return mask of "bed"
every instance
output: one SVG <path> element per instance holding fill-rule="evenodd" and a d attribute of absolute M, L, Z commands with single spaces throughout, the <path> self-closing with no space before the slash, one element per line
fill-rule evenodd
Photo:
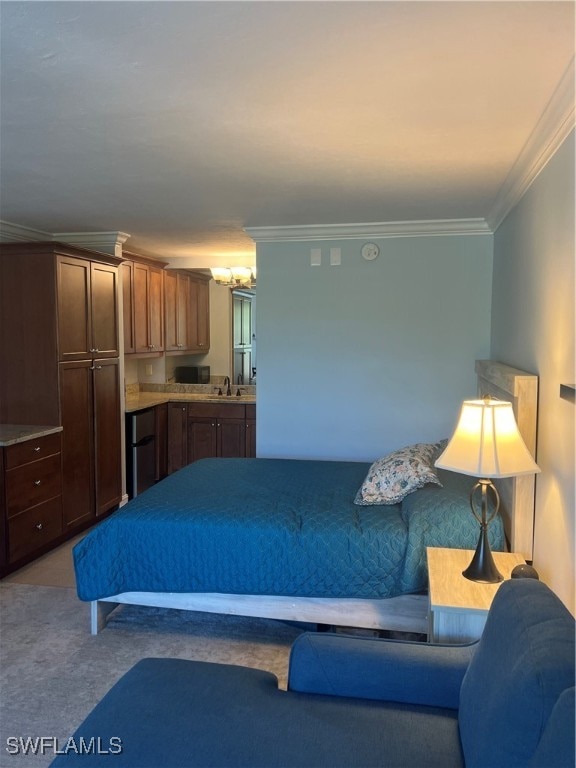
<path fill-rule="evenodd" d="M 108 613 L 121 603 L 256 616 L 307 622 L 427 633 L 425 547 L 440 546 L 474 549 L 479 531 L 469 509 L 470 477 L 439 470 L 441 485 L 426 485 L 395 504 L 362 506 L 353 503 L 370 465 L 365 463 L 263 459 L 205 459 L 180 470 L 132 501 L 94 529 L 74 549 L 78 596 L 91 603 L 91 631 L 95 635 L 105 624 Z M 523 436 L 533 452 L 537 377 L 491 361 L 477 361 L 479 395 L 490 393 L 512 401 Z M 491 544 L 495 550 L 505 549 L 507 542 L 531 560 L 531 520 L 533 513 L 533 489 L 520 477 L 502 488 L 504 514 L 490 529 Z"/>

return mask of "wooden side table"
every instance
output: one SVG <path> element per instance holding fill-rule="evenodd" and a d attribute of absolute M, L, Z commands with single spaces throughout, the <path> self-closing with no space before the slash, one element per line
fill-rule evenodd
<path fill-rule="evenodd" d="M 474 554 L 473 550 L 465 550 L 429 547 L 427 551 L 429 582 L 429 604 L 428 608 L 429 628 L 428 642 L 453 643 L 463 643 L 477 640 L 481 636 L 492 601 L 501 583 L 489 584 L 475 582 L 465 578 L 461 573 L 469 564 Z M 495 552 L 493 556 L 497 567 L 504 579 L 509 579 L 511 572 L 516 565 L 526 563 L 520 554 Z"/>

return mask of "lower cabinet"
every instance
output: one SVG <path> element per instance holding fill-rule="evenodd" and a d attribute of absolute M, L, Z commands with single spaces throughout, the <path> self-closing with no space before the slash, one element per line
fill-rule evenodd
<path fill-rule="evenodd" d="M 256 408 L 255 404 L 246 405 L 246 422 L 245 445 L 245 456 L 248 458 L 256 458 Z"/>
<path fill-rule="evenodd" d="M 184 467 L 188 463 L 187 456 L 187 405 L 178 403 L 168 403 L 167 422 L 167 474 L 170 474 Z"/>
<path fill-rule="evenodd" d="M 61 432 L 48 435 L 0 448 L 1 494 L 2 517 L 0 529 L 2 533 L 0 568 L 2 573 L 9 567 L 26 558 L 30 559 L 36 552 L 40 552 L 63 533 L 61 451 Z"/>
<path fill-rule="evenodd" d="M 188 404 L 188 463 L 204 458 L 219 457 L 231 458 L 240 457 L 245 457 L 245 406 L 241 404 L 222 405 L 207 403 Z"/>
<path fill-rule="evenodd" d="M 226 458 L 242 458 L 255 455 L 255 406 L 241 403 L 188 403 L 188 405 L 172 402 L 168 407 L 167 470 L 169 474 L 195 461 L 205 458 L 221 457 Z"/>
<path fill-rule="evenodd" d="M 122 494 L 120 421 L 121 415 L 118 358 L 60 363 L 61 418 L 63 429 L 62 461 L 63 481 L 63 518 L 65 531 L 95 520 L 120 503 Z"/>

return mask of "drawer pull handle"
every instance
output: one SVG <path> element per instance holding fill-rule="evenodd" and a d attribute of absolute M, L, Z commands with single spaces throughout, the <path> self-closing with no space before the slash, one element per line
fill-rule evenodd
<path fill-rule="evenodd" d="M 41 449 L 41 447 L 39 446 L 37 446 L 33 448 L 34 453 L 35 452 L 39 452 Z"/>
<path fill-rule="evenodd" d="M 37 530 L 41 531 L 43 528 L 43 524 L 41 523 L 39 523 L 35 526 Z"/>
<path fill-rule="evenodd" d="M 34 485 L 37 486 L 39 486 L 41 484 L 41 480 L 36 480 L 35 482 L 34 480 Z"/>

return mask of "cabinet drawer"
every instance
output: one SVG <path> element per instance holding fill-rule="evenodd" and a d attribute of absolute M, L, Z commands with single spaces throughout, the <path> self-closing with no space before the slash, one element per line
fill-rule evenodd
<path fill-rule="evenodd" d="M 245 408 L 244 404 L 231 404 L 225 403 L 221 404 L 215 403 L 194 403 L 188 405 L 188 413 L 189 417 L 225 418 L 236 419 L 245 419 Z"/>
<path fill-rule="evenodd" d="M 61 494 L 62 489 L 61 458 L 59 453 L 41 460 L 20 466 L 10 470 L 5 474 L 6 484 L 6 496 L 8 517 L 18 514 L 24 510 Z"/>
<path fill-rule="evenodd" d="M 60 496 L 26 510 L 11 518 L 8 523 L 9 560 L 13 562 L 43 546 L 49 543 L 62 533 L 62 504 Z"/>
<path fill-rule="evenodd" d="M 61 451 L 61 433 L 59 432 L 12 445 L 5 448 L 6 464 L 6 469 L 10 469 L 31 462 L 33 462 Z"/>

